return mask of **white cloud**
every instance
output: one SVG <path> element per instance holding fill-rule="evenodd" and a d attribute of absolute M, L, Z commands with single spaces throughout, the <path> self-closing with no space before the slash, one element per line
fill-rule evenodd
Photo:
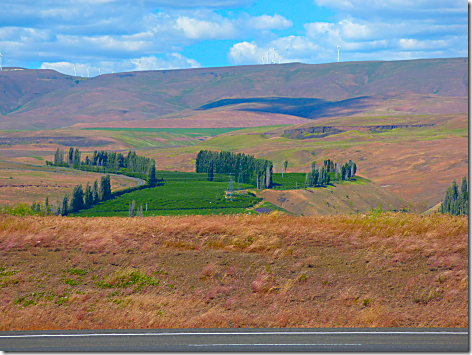
<path fill-rule="evenodd" d="M 52 69 L 65 74 L 87 77 L 88 76 L 92 77 L 100 74 L 100 69 L 102 74 L 114 72 L 133 71 L 164 70 L 191 68 L 197 68 L 202 66 L 195 60 L 174 52 L 166 55 L 164 58 L 160 58 L 153 56 L 141 57 L 117 62 L 115 61 L 104 61 L 92 66 L 88 66 L 87 64 L 66 62 L 42 62 L 40 69 Z"/>
<path fill-rule="evenodd" d="M 198 3 L 185 0 L 177 2 L 168 0 L 142 0 L 135 2 L 124 0 L 75 0 L 68 2 L 49 0 L 45 2 L 29 0 L 19 0 L 3 8 L 0 14 L 0 49 L 6 56 L 4 62 L 11 66 L 22 65 L 29 62 L 59 63 L 88 62 L 93 66 L 103 62 L 121 62 L 125 60 L 150 57 L 182 52 L 188 45 L 194 45 L 203 40 L 221 40 L 236 39 L 243 40 L 247 37 L 255 38 L 273 29 L 287 29 L 293 24 L 284 17 L 276 14 L 272 15 L 253 16 L 243 13 L 233 18 L 227 18 L 209 9 L 247 5 L 254 0 L 204 0 Z M 161 6 L 160 12 L 155 10 Z"/>
<path fill-rule="evenodd" d="M 269 42 L 264 45 L 259 46 L 253 42 L 241 42 L 236 44 L 231 47 L 228 55 L 231 62 L 238 64 L 258 64 L 267 63 L 269 57 L 269 62 L 282 63 L 301 61 L 312 61 L 313 57 L 318 57 L 318 45 L 314 43 L 305 37 L 295 36 L 287 36 Z"/>
<path fill-rule="evenodd" d="M 253 64 L 258 63 L 262 63 L 262 58 L 265 54 L 264 50 L 258 47 L 253 43 L 246 42 L 242 42 L 234 45 L 230 48 L 229 56 L 234 63 L 251 63 Z"/>
<path fill-rule="evenodd" d="M 449 17 L 462 17 L 467 14 L 468 9 L 466 1 L 462 0 L 392 0 L 388 1 L 378 0 L 314 0 L 316 4 L 334 10 L 344 16 L 352 16 L 365 19 L 384 18 L 391 19 L 395 17 L 403 19 L 416 18 L 435 18 L 442 21 Z"/>
<path fill-rule="evenodd" d="M 234 25 L 228 20 L 222 18 L 220 22 L 200 20 L 184 16 L 176 19 L 174 27 L 179 31 L 182 31 L 187 38 L 196 39 L 217 39 L 230 38 L 234 37 L 236 31 Z"/>
<path fill-rule="evenodd" d="M 138 71 L 149 70 L 166 70 L 175 69 L 192 68 L 196 68 L 201 67 L 200 63 L 192 59 L 187 58 L 178 53 L 172 53 L 169 55 L 167 55 L 165 59 L 157 58 L 153 56 L 147 57 L 143 57 L 139 59 L 132 59 L 131 63 L 135 65 L 134 70 Z"/>
<path fill-rule="evenodd" d="M 422 51 L 430 49 L 435 51 L 439 49 L 443 49 L 448 46 L 448 42 L 444 40 L 426 40 L 422 41 L 414 39 L 403 39 L 403 38 L 399 40 L 399 47 L 403 50 L 418 51 Z"/>
<path fill-rule="evenodd" d="M 287 29 L 293 26 L 292 21 L 288 20 L 282 16 L 275 14 L 274 16 L 264 15 L 252 17 L 248 17 L 245 24 L 246 27 L 259 30 L 267 30 L 276 29 L 280 30 Z"/>
<path fill-rule="evenodd" d="M 318 22 L 305 24 L 306 35 L 312 41 L 328 52 L 333 54 L 330 58 L 335 58 L 337 44 L 341 47 L 342 59 L 347 60 L 356 60 L 370 58 L 374 61 L 378 59 L 377 53 L 382 53 L 384 60 L 398 59 L 397 53 L 401 53 L 401 57 L 422 58 L 419 56 L 429 52 L 425 57 L 441 57 L 462 56 L 467 46 L 466 25 L 456 24 L 446 24 L 436 23 L 431 20 L 411 20 L 405 21 L 397 19 L 390 19 L 391 22 L 379 20 L 369 21 L 348 17 L 335 23 Z"/>
<path fill-rule="evenodd" d="M 226 17 L 214 9 L 248 6 L 256 0 L 204 0 L 200 1 L 142 0 L 133 2 L 128 0 L 75 0 L 71 1 L 49 0 L 16 0 L 3 7 L 0 13 L 0 49 L 7 65 L 43 62 L 47 65 L 61 63 L 86 63 L 95 69 L 106 64 L 112 70 L 135 70 L 141 68 L 192 67 L 200 64 L 175 57 L 174 53 L 183 53 L 185 47 L 197 45 L 200 41 L 231 40 L 238 42 L 229 49 L 228 56 L 231 63 L 259 63 L 270 48 L 276 47 L 277 62 L 300 61 L 311 63 L 331 62 L 337 59 L 336 45 L 341 45 L 341 58 L 345 60 L 392 59 L 405 58 L 467 56 L 468 33 L 467 7 L 464 0 L 390 0 L 314 0 L 314 4 L 326 7 L 333 12 L 333 22 L 316 22 L 304 24 L 304 32 L 278 38 L 275 30 L 286 30 L 292 27 L 296 17 L 290 19 L 278 14 L 254 16 L 236 12 Z"/>
<path fill-rule="evenodd" d="M 66 62 L 57 62 L 53 63 L 43 62 L 41 65 L 40 69 L 50 69 L 55 70 L 64 74 L 70 75 L 74 75 L 86 77 L 89 75 L 94 76 L 98 74 L 98 67 L 89 67 L 84 64 L 77 64 Z M 75 66 L 75 71 L 74 69 Z M 88 73 L 87 71 L 88 68 Z"/>

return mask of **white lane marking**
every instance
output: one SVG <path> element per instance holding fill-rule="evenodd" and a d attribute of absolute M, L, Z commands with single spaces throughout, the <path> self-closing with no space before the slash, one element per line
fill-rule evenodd
<path fill-rule="evenodd" d="M 321 344 L 317 343 L 311 344 L 299 343 L 301 344 L 189 344 L 188 346 L 202 347 L 209 346 L 360 346 L 363 344 Z"/>
<path fill-rule="evenodd" d="M 362 334 L 371 335 L 468 335 L 468 332 L 432 331 L 424 331 L 420 332 L 410 331 L 388 331 L 384 332 L 366 331 L 316 331 L 298 332 L 300 331 L 285 332 L 281 331 L 281 332 L 204 332 L 183 332 L 179 333 L 175 332 L 151 333 L 93 333 L 71 334 L 32 334 L 10 335 L 0 335 L 0 338 L 26 338 L 49 337 L 95 337 L 118 336 L 197 336 L 222 335 L 358 335 Z"/>

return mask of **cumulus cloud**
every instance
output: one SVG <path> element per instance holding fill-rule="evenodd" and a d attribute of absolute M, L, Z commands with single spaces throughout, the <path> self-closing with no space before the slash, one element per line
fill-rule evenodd
<path fill-rule="evenodd" d="M 246 27 L 259 30 L 264 30 L 279 29 L 277 30 L 287 29 L 293 26 L 292 21 L 288 20 L 282 16 L 276 14 L 272 16 L 266 15 L 256 16 L 247 18 L 245 22 Z"/>
<path fill-rule="evenodd" d="M 65 74 L 81 76 L 85 77 L 114 72 L 133 71 L 165 70 L 189 68 L 197 68 L 202 66 L 195 59 L 187 58 L 179 53 L 174 52 L 166 55 L 161 58 L 154 56 L 141 57 L 117 62 L 115 61 L 104 61 L 91 66 L 82 63 L 60 62 L 42 62 L 40 69 L 52 69 Z"/>
<path fill-rule="evenodd" d="M 319 4 L 340 12 L 335 15 L 338 19 L 332 22 L 316 22 L 304 24 L 305 34 L 298 36 L 288 36 L 270 40 L 264 43 L 256 40 L 251 42 L 246 41 L 235 44 L 230 49 L 228 55 L 231 62 L 237 64 L 262 63 L 261 56 L 267 57 L 267 51 L 274 46 L 281 62 L 299 61 L 309 63 L 333 62 L 337 60 L 337 46 L 340 46 L 341 61 L 371 60 L 390 60 L 444 57 L 459 57 L 468 55 L 468 26 L 463 3 L 453 2 L 450 6 L 443 1 L 437 6 L 450 15 L 444 18 L 436 15 L 437 8 L 432 15 L 429 7 L 435 7 L 422 1 L 411 3 L 401 0 L 390 2 L 371 0 L 335 0 L 331 1 L 315 0 Z M 402 7 L 406 8 L 410 18 L 390 16 L 390 12 Z M 452 16 L 459 16 L 459 20 L 450 20 Z M 354 17 L 358 12 L 363 14 L 359 17 Z"/>
<path fill-rule="evenodd" d="M 424 19 L 420 18 L 407 20 L 402 18 L 389 17 L 383 18 L 375 17 L 369 21 L 349 16 L 337 22 L 330 23 L 322 22 L 308 23 L 304 25 L 307 37 L 329 52 L 335 54 L 337 45 L 341 46 L 341 51 L 345 60 L 359 60 L 369 58 L 376 61 L 379 57 L 386 60 L 392 60 L 400 58 L 450 57 L 467 55 L 467 24 L 460 21 L 449 22 L 441 18 L 432 18 Z M 368 1 L 366 5 L 383 9 L 391 5 L 383 5 L 374 1 Z M 359 2 L 352 0 L 346 6 L 358 6 Z M 417 12 L 422 9 L 417 5 Z M 333 7 L 340 3 L 335 1 Z"/>
<path fill-rule="evenodd" d="M 318 45 L 314 43 L 307 38 L 302 36 L 288 36 L 273 40 L 263 45 L 258 45 L 255 43 L 243 42 L 237 43 L 231 47 L 228 55 L 231 62 L 237 64 L 260 64 L 270 62 L 278 63 L 297 62 L 312 62 L 314 58 L 319 58 Z"/>
<path fill-rule="evenodd" d="M 386 2 L 379 0 L 313 0 L 313 12 L 321 5 L 334 12 L 329 21 L 306 23 L 301 31 L 297 28 L 292 34 L 279 37 L 276 30 L 286 30 L 293 27 L 296 17 L 289 19 L 277 13 L 254 16 L 237 11 L 230 16 L 216 10 L 251 5 L 256 0 L 203 0 L 198 2 L 186 0 L 179 1 L 163 0 L 76 0 L 67 2 L 58 0 L 17 0 L 4 7 L 0 13 L 0 49 L 4 57 L 4 64 L 9 66 L 41 62 L 72 74 L 70 63 L 80 63 L 98 71 L 99 67 L 114 70 L 134 70 L 193 67 L 200 65 L 195 60 L 181 56 L 186 47 L 198 45 L 201 41 L 231 40 L 237 43 L 228 48 L 228 59 L 232 64 L 261 63 L 263 55 L 267 59 L 267 53 L 278 62 L 302 61 L 308 63 L 337 61 L 337 45 L 341 46 L 341 60 L 366 60 L 432 57 L 468 56 L 468 31 L 467 7 L 463 0 L 394 0 Z"/>
<path fill-rule="evenodd" d="M 182 31 L 187 38 L 196 39 L 216 39 L 233 38 L 235 34 L 236 30 L 233 23 L 226 19 L 221 19 L 221 21 L 208 21 L 191 18 L 186 16 L 177 18 L 174 25 L 177 30 Z"/>
<path fill-rule="evenodd" d="M 168 70 L 172 69 L 193 68 L 197 68 L 202 66 L 196 60 L 187 58 L 178 53 L 171 53 L 166 56 L 166 58 L 157 58 L 153 56 L 140 58 L 141 59 L 132 59 L 130 62 L 136 66 L 133 70 L 143 71 L 144 70 Z"/>
<path fill-rule="evenodd" d="M 204 0 L 197 3 L 185 0 L 177 2 L 168 0 L 141 0 L 137 2 L 122 0 L 77 0 L 70 2 L 51 0 L 44 2 L 29 0 L 17 0 L 0 12 L 0 49 L 5 56 L 5 64 L 14 66 L 29 62 L 62 63 L 87 62 L 93 67 L 105 62 L 121 62 L 134 59 L 139 67 L 147 60 L 142 58 L 157 58 L 168 55 L 177 64 L 175 54 L 183 51 L 185 47 L 207 40 L 243 39 L 248 36 L 257 37 L 259 32 L 266 32 L 275 29 L 287 29 L 293 24 L 281 15 L 270 15 L 253 16 L 243 13 L 233 19 L 225 17 L 212 10 L 251 4 L 252 0 Z M 155 67 L 166 67 L 166 64 L 154 62 Z M 182 67 L 198 65 L 179 62 Z"/>

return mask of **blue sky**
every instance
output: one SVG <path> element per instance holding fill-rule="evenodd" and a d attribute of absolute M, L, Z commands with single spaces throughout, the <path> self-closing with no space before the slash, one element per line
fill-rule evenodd
<path fill-rule="evenodd" d="M 139 0 L 135 1 L 117 0 L 44 0 L 40 1 L 17 0 L 4 3 L 0 15 L 0 51 L 3 55 L 3 65 L 33 68 L 51 68 L 67 74 L 74 74 L 74 65 L 77 75 L 87 76 L 87 67 L 91 77 L 101 73 L 141 70 L 151 70 L 257 64 L 267 61 L 268 51 L 271 61 L 279 62 L 328 63 L 337 61 L 337 46 L 340 45 L 340 61 L 389 60 L 468 56 L 468 3 L 464 0 L 390 0 L 301 0 L 297 1 L 205 0 L 198 1 L 178 0 Z"/>

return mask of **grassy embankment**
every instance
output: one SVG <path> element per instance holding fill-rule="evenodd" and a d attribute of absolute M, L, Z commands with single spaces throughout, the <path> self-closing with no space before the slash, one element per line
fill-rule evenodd
<path fill-rule="evenodd" d="M 0 293 L 1 330 L 53 329 L 242 327 L 468 327 L 468 218 L 437 215 L 422 217 L 415 214 L 382 214 L 318 217 L 295 217 L 284 215 L 236 216 L 205 216 L 132 218 L 85 218 L 0 216 Z"/>

